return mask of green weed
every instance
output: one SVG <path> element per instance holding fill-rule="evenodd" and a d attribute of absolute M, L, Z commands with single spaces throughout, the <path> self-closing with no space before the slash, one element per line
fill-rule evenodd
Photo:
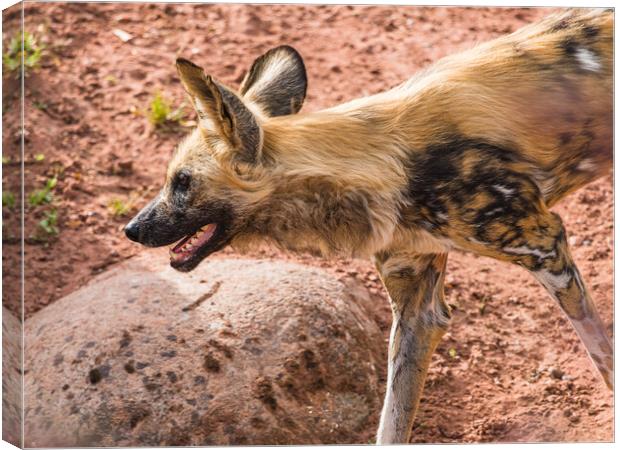
<path fill-rule="evenodd" d="M 53 190 L 57 183 L 57 179 L 58 178 L 54 177 L 47 180 L 45 186 L 41 189 L 35 191 L 30 194 L 28 200 L 30 206 L 38 206 L 45 203 L 51 203 L 53 199 Z"/>
<path fill-rule="evenodd" d="M 172 107 L 171 102 L 167 99 L 159 92 L 157 92 L 149 103 L 149 108 L 147 113 L 147 117 L 150 123 L 156 128 L 162 128 L 180 123 L 184 119 L 185 115 L 183 106 L 173 110 Z"/>
<path fill-rule="evenodd" d="M 59 230 L 57 226 L 58 216 L 55 208 L 45 212 L 45 218 L 41 220 L 38 224 L 39 231 L 45 234 L 42 236 L 40 232 L 38 237 L 44 237 L 56 236 L 59 234 Z"/>
<path fill-rule="evenodd" d="M 11 209 L 15 206 L 16 201 L 15 196 L 12 192 L 7 191 L 3 191 L 2 194 L 2 206 Z"/>
<path fill-rule="evenodd" d="M 132 193 L 127 199 L 113 198 L 108 204 L 108 208 L 111 214 L 116 218 L 124 217 L 131 213 L 135 208 L 136 200 L 136 196 Z"/>
<path fill-rule="evenodd" d="M 116 198 L 111 200 L 108 206 L 111 212 L 114 217 L 121 217 L 125 216 L 130 212 L 131 208 L 126 202 L 121 199 Z"/>
<path fill-rule="evenodd" d="M 4 69 L 8 72 L 17 72 L 18 77 L 20 74 L 20 69 L 22 66 L 22 54 L 24 69 L 26 74 L 30 71 L 37 68 L 43 54 L 44 46 L 38 43 L 36 37 L 32 34 L 28 32 L 24 32 L 23 39 L 23 52 L 22 49 L 22 37 L 21 33 L 16 34 L 11 40 L 9 44 L 8 49 L 3 55 L 3 61 Z"/>

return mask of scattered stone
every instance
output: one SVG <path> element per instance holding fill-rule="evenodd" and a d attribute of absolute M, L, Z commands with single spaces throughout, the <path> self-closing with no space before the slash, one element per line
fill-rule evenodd
<path fill-rule="evenodd" d="M 558 380 L 562 380 L 564 375 L 564 372 L 560 369 L 556 368 L 552 368 L 550 371 L 550 373 L 551 377 Z"/>
<path fill-rule="evenodd" d="M 121 29 L 116 29 L 112 30 L 112 33 L 123 42 L 126 43 L 133 39 L 133 35 Z"/>

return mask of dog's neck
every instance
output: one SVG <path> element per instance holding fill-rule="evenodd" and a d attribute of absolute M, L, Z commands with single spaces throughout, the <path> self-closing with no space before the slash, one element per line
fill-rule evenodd
<path fill-rule="evenodd" d="M 280 118 L 267 122 L 264 126 L 264 153 L 266 178 L 270 186 L 269 191 L 252 218 L 251 228 L 256 234 L 269 237 L 279 245 L 292 250 L 318 252 L 325 255 L 366 256 L 385 246 L 390 240 L 396 226 L 402 190 L 408 180 L 401 161 L 405 152 L 398 145 L 393 133 L 377 129 L 377 123 L 362 117 L 326 112 Z"/>

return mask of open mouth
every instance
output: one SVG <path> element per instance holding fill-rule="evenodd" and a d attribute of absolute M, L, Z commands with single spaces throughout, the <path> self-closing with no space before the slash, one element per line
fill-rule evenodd
<path fill-rule="evenodd" d="M 179 267 L 192 260 L 200 251 L 202 249 L 208 246 L 216 231 L 217 225 L 213 223 L 211 223 L 200 228 L 196 233 L 187 236 L 180 241 L 173 247 L 169 251 L 171 265 L 174 267 Z"/>

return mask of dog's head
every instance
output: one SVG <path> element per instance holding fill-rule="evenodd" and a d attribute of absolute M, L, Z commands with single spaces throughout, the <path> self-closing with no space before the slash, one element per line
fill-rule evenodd
<path fill-rule="evenodd" d="M 169 245 L 179 241 L 170 251 L 171 266 L 182 271 L 192 270 L 207 256 L 225 246 L 246 227 L 248 218 L 258 203 L 257 199 L 261 196 L 258 169 L 263 163 L 261 122 L 271 117 L 297 113 L 303 104 L 307 85 L 306 71 L 300 55 L 291 47 L 281 46 L 269 51 L 254 62 L 237 93 L 204 73 L 202 68 L 185 59 L 177 59 L 177 71 L 198 115 L 199 126 L 180 143 L 168 167 L 165 184 L 158 195 L 127 224 L 125 231 L 128 238 L 144 245 L 153 247 Z"/>

